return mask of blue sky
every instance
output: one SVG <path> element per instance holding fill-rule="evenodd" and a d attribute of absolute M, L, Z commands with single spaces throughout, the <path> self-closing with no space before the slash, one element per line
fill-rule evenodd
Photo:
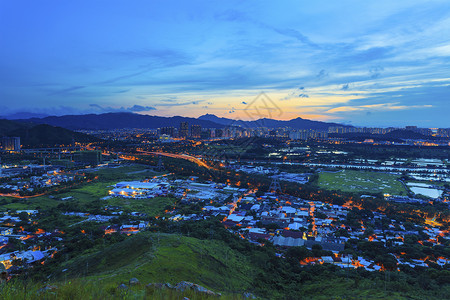
<path fill-rule="evenodd" d="M 242 111 L 262 91 L 283 111 L 279 119 L 291 119 L 297 117 L 367 126 L 394 126 L 417 125 L 425 127 L 450 127 L 450 1 L 402 1 L 255 1 L 56 1 L 36 1 L 6 0 L 0 2 L 0 109 L 4 115 L 25 111 L 52 115 L 125 111 L 165 116 L 182 115 L 196 117 L 206 113 L 232 118 L 248 118 Z"/>

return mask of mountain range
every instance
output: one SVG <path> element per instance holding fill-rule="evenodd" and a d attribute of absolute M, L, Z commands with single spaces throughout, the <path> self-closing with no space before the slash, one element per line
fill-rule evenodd
<path fill-rule="evenodd" d="M 69 145 L 73 143 L 73 141 L 84 143 L 85 142 L 94 142 L 100 140 L 93 136 L 69 130 L 61 127 L 57 127 L 46 124 L 38 124 L 19 122 L 8 120 L 0 119 L 0 136 L 20 137 L 23 148 L 50 147 L 57 145 Z"/>
<path fill-rule="evenodd" d="M 203 120 L 207 120 L 219 124 L 226 126 L 239 126 L 251 128 L 262 127 L 275 128 L 288 127 L 296 129 L 305 129 L 326 130 L 330 127 L 334 126 L 353 127 L 336 123 L 330 123 L 326 122 L 316 121 L 305 119 L 298 117 L 294 119 L 286 121 L 282 120 L 278 120 L 266 118 L 262 118 L 257 120 L 249 121 L 236 120 L 225 118 L 221 118 L 216 116 L 212 114 L 206 114 L 199 117 L 198 119 Z"/>
<path fill-rule="evenodd" d="M 34 117 L 15 121 L 28 122 L 36 124 L 46 124 L 66 128 L 72 130 L 79 130 L 83 129 L 92 130 L 124 129 L 125 128 L 142 128 L 155 129 L 163 127 L 178 127 L 181 122 L 187 122 L 191 125 L 200 125 L 204 128 L 222 128 L 230 126 L 240 126 L 246 128 L 266 127 L 271 128 L 290 127 L 296 129 L 305 129 L 326 130 L 331 126 L 340 126 L 351 127 L 346 125 L 303 119 L 299 117 L 288 121 L 277 120 L 265 118 L 252 121 L 235 120 L 226 118 L 221 118 L 211 114 L 207 114 L 197 118 L 181 117 L 183 116 L 166 117 L 145 115 L 130 113 L 105 113 L 103 114 L 69 115 L 59 116 L 51 116 L 40 118 Z"/>

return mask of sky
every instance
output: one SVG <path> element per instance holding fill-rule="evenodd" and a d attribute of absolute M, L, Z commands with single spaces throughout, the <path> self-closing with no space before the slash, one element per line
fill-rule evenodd
<path fill-rule="evenodd" d="M 377 126 L 381 127 L 415 125 L 423 127 L 450 127 L 450 0 L 440 0 L 316 1 L 167 1 L 79 0 L 75 1 L 43 0 L 1 0 L 0 5 L 0 115 L 28 112 L 54 115 L 117 112 L 132 112 L 152 115 L 197 117 L 207 113 L 234 119 L 252 119 L 256 116 L 245 113 L 262 92 L 279 113 L 274 118 L 287 120 L 299 117 L 358 126 Z"/>

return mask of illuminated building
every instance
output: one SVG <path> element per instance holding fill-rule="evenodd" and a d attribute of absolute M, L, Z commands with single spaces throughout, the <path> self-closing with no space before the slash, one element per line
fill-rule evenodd
<path fill-rule="evenodd" d="M 179 137 L 184 138 L 188 137 L 189 133 L 189 126 L 188 122 L 181 122 L 180 125 L 179 133 Z"/>

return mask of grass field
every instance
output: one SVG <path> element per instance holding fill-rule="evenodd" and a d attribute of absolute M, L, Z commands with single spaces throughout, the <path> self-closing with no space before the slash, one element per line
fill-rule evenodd
<path fill-rule="evenodd" d="M 110 198 L 104 202 L 109 205 L 122 207 L 124 210 L 128 210 L 131 212 L 137 211 L 140 212 L 145 213 L 150 216 L 154 216 L 159 215 L 164 212 L 166 206 L 172 206 L 177 199 L 169 197 L 156 197 L 149 199 L 132 199 L 114 198 Z"/>
<path fill-rule="evenodd" d="M 391 174 L 376 172 L 347 170 L 343 170 L 338 172 L 321 172 L 319 176 L 318 183 L 320 188 L 331 190 L 340 190 L 346 192 L 358 192 L 377 193 L 379 192 L 397 195 L 406 195 L 407 191 L 401 182 L 397 180 L 400 176 Z"/>
<path fill-rule="evenodd" d="M 181 281 L 188 281 L 196 283 L 216 292 L 224 294 L 220 299 L 240 299 L 243 292 L 253 292 L 261 271 L 249 257 L 231 248 L 220 240 L 200 240 L 195 238 L 171 234 L 143 232 L 99 251 L 83 255 L 63 263 L 53 273 L 49 281 L 60 286 L 74 281 L 79 290 L 66 291 L 74 293 L 72 297 L 65 297 L 61 293 L 62 299 L 83 299 L 87 294 L 89 299 L 114 299 L 117 295 L 117 286 L 122 283 L 127 284 L 131 278 L 137 278 L 141 284 L 125 296 L 116 298 L 122 299 L 183 299 L 180 295 L 172 297 L 168 294 L 145 296 L 145 285 L 158 282 L 175 284 Z M 353 279 L 354 272 L 350 272 L 350 278 L 346 278 L 342 270 L 340 278 L 326 270 L 324 274 L 315 274 L 310 280 L 306 280 L 298 286 L 298 294 L 286 297 L 283 290 L 270 291 L 266 294 L 259 294 L 265 299 L 442 299 L 427 291 L 410 290 L 411 286 L 397 282 L 388 283 L 388 291 L 384 290 L 385 282 L 381 277 L 375 280 L 363 278 L 357 280 Z M 211 299 L 196 295 L 191 295 L 190 299 Z M 24 299 L 25 297 L 9 297 L 5 299 Z M 85 282 L 85 286 L 80 286 L 78 282 Z M 95 284 L 97 288 L 92 288 L 90 284 Z M 49 297 L 44 299 L 58 299 Z M 23 289 L 18 291 L 23 293 Z"/>
<path fill-rule="evenodd" d="M 48 209 L 56 206 L 63 202 L 59 199 L 67 197 L 73 197 L 73 200 L 68 200 L 84 205 L 97 201 L 106 196 L 107 196 L 111 186 L 120 181 L 135 180 L 141 180 L 153 177 L 161 174 L 148 169 L 144 166 L 140 165 L 132 165 L 116 168 L 101 169 L 93 173 L 98 176 L 98 179 L 92 182 L 57 193 L 52 193 L 48 195 L 33 198 L 21 199 L 9 197 L 1 197 L 4 199 L 2 205 L 0 205 L 0 211 L 30 209 Z M 174 202 L 168 201 L 166 202 L 170 204 Z"/>
<path fill-rule="evenodd" d="M 132 237 L 96 253 L 79 257 L 62 265 L 61 270 L 67 269 L 66 274 L 69 278 L 85 276 L 90 280 L 101 282 L 101 284 L 112 284 L 127 283 L 130 278 L 136 277 L 144 284 L 155 282 L 168 282 L 173 284 L 185 280 L 199 284 L 216 291 L 222 291 L 251 290 L 252 280 L 255 271 L 251 266 L 248 258 L 233 250 L 224 243 L 216 240 L 203 240 L 171 234 L 162 234 L 146 232 Z M 59 277 L 63 276 L 64 272 L 59 272 Z"/>

